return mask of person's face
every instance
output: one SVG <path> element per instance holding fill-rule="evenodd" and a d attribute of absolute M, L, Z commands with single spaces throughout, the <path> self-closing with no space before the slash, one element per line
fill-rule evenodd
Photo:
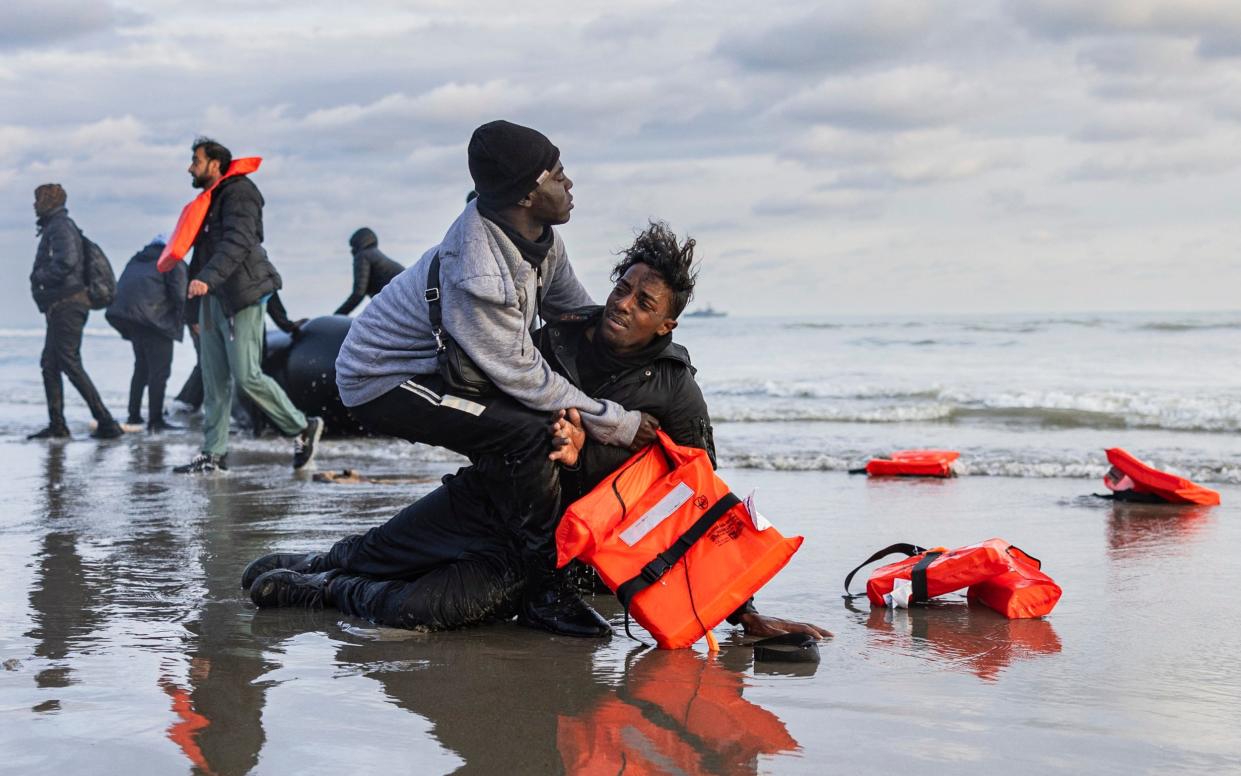
<path fill-rule="evenodd" d="M 209 160 L 205 155 L 201 147 L 194 150 L 191 163 L 187 171 L 192 177 L 192 184 L 194 188 L 206 189 L 216 182 L 220 176 L 220 164 L 218 160 Z"/>
<path fill-rule="evenodd" d="M 657 336 L 665 335 L 676 327 L 677 321 L 671 316 L 672 292 L 661 276 L 645 264 L 639 263 L 630 268 L 617 282 L 606 301 L 599 331 L 610 348 L 617 353 L 631 352 L 645 347 Z"/>
<path fill-rule="evenodd" d="M 573 198 L 570 193 L 573 183 L 565 174 L 562 163 L 557 162 L 556 166 L 544 180 L 522 203 L 528 202 L 531 216 L 538 222 L 549 225 L 559 225 L 569 222 L 570 212 L 573 207 Z"/>

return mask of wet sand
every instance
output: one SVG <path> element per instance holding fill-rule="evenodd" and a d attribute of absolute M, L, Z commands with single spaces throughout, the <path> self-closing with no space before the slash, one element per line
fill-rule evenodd
<path fill-rule="evenodd" d="M 598 770 L 637 772 L 643 756 L 667 773 L 897 772 L 912 768 L 958 773 L 1216 773 L 1241 769 L 1241 660 L 1233 646 L 1241 632 L 1235 612 L 1241 572 L 1230 551 L 1241 539 L 1241 489 L 1225 485 L 1221 508 L 1119 505 L 1086 497 L 1102 486 L 1087 480 L 968 477 L 950 481 L 871 481 L 834 472 L 722 471 L 736 491 L 759 487 L 759 504 L 781 530 L 807 536 L 804 548 L 757 600 L 764 613 L 814 621 L 835 632 L 816 668 L 755 664 L 738 631 L 721 626 L 722 653 L 637 651 L 621 630 L 607 643 L 561 639 L 506 623 L 448 634 L 415 634 L 374 628 L 332 612 L 256 612 L 236 585 L 245 563 L 268 550 L 315 549 L 378 522 L 427 489 L 453 464 L 397 456 L 398 447 L 325 446 L 319 471 L 359 468 L 368 474 L 426 477 L 425 484 L 335 486 L 290 473 L 286 444 L 262 441 L 239 445 L 225 479 L 177 479 L 167 469 L 191 456 L 198 438 L 192 433 L 162 440 L 133 437 L 109 444 L 0 442 L 7 506 L 0 518 L 0 773 L 547 773 Z M 873 551 L 895 541 L 955 546 L 1001 535 L 1039 558 L 1066 593 L 1046 620 L 1011 621 L 959 601 L 916 611 L 871 612 L 863 598 L 850 609 L 840 597 L 844 574 Z M 608 598 L 595 603 L 619 625 L 619 608 Z"/>

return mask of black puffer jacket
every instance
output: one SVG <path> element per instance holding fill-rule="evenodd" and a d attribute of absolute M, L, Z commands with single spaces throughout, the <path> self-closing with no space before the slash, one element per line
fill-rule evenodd
<path fill-rule="evenodd" d="M 264 296 L 281 288 L 282 281 L 263 248 L 262 208 L 265 202 L 255 184 L 244 174 L 222 180 L 213 193 L 211 205 L 194 245 L 194 252 L 190 267 L 190 278 L 204 282 L 230 315 L 257 302 Z"/>
<path fill-rule="evenodd" d="M 340 306 L 335 312 L 336 315 L 348 315 L 367 296 L 373 297 L 381 291 L 389 282 L 405 269 L 401 264 L 388 257 L 378 248 L 376 235 L 368 229 L 360 230 L 356 240 L 351 242 L 353 253 L 353 287 L 351 295 Z"/>
<path fill-rule="evenodd" d="M 46 312 L 51 305 L 56 302 L 85 290 L 85 277 L 84 254 L 80 231 L 63 206 L 38 219 L 40 239 L 30 278 L 32 295 L 40 312 Z"/>
<path fill-rule="evenodd" d="M 644 411 L 656 417 L 664 430 L 676 443 L 707 450 L 714 466 L 715 458 L 712 428 L 706 402 L 696 382 L 688 351 L 670 340 L 667 347 L 649 364 L 615 376 L 594 392 L 596 398 L 614 401 L 629 410 Z M 548 323 L 536 333 L 536 341 L 543 355 L 554 368 L 576 385 L 580 383 L 577 366 L 577 349 L 583 330 L 597 326 L 603 307 L 594 306 L 563 315 L 558 321 Z M 614 471 L 633 454 L 625 448 L 588 441 L 582 452 L 577 472 L 563 472 L 562 484 L 565 505 L 585 494 L 607 475 Z"/>
<path fill-rule="evenodd" d="M 169 272 L 160 273 L 155 265 L 164 247 L 163 243 L 151 243 L 131 258 L 119 278 L 115 297 L 105 314 L 109 323 L 128 340 L 137 326 L 155 330 L 167 337 L 179 341 L 183 338 L 188 272 L 183 262 L 177 262 Z"/>

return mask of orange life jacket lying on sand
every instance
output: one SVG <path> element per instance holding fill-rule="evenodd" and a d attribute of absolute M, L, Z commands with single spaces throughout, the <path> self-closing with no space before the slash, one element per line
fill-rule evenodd
<path fill-rule="evenodd" d="M 937 596 L 967 588 L 969 600 L 981 603 L 1010 618 L 1040 617 L 1051 612 L 1061 596 L 1061 588 L 1040 570 L 1041 562 L 1004 540 L 998 538 L 950 551 L 942 547 L 929 550 L 910 544 L 895 544 L 877 552 L 847 575 L 845 582 L 846 596 L 853 577 L 863 566 L 898 551 L 911 557 L 873 570 L 867 583 L 867 596 L 873 606 L 906 606 L 927 601 Z"/>
<path fill-rule="evenodd" d="M 158 272 L 169 272 L 177 262 L 183 259 L 195 242 L 211 203 L 212 192 L 225 179 L 233 176 L 252 173 L 258 169 L 262 161 L 260 157 L 249 157 L 232 160 L 228 172 L 184 207 L 174 229 L 157 262 Z"/>
<path fill-rule="evenodd" d="M 802 544 L 802 537 L 786 538 L 739 500 L 715 474 L 706 450 L 678 445 L 660 431 L 657 442 L 642 450 L 567 509 L 556 531 L 559 567 L 578 557 L 593 567 L 626 609 L 651 633 L 660 647 L 670 649 L 690 646 L 739 607 L 778 572 Z"/>
<path fill-rule="evenodd" d="M 1218 492 L 1171 474 L 1157 470 L 1140 461 L 1121 448 L 1112 448 L 1105 451 L 1112 468 L 1104 477 L 1104 485 L 1114 492 L 1115 498 L 1122 500 L 1137 500 L 1206 505 L 1219 505 L 1220 497 Z"/>
<path fill-rule="evenodd" d="M 626 675 L 623 684 L 582 717 L 559 716 L 556 739 L 566 773 L 575 775 L 612 774 L 701 774 L 729 772 L 753 762 L 759 755 L 795 751 L 799 745 L 776 715 L 742 697 L 743 676 L 690 652 L 647 651 Z"/>
<path fill-rule="evenodd" d="M 879 458 L 869 460 L 864 469 L 866 475 L 874 477 L 889 476 L 950 477 L 955 475 L 952 464 L 960 457 L 960 452 L 944 450 L 906 450 L 894 452 L 887 459 Z"/>

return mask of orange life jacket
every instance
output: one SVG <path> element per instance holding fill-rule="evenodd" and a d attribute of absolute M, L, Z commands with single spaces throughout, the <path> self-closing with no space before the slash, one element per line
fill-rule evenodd
<path fill-rule="evenodd" d="M 690 646 L 739 607 L 780 570 L 804 541 L 801 537 L 785 538 L 760 516 L 754 516 L 715 473 L 705 450 L 677 445 L 661 431 L 657 442 L 642 450 L 567 509 L 556 531 L 559 567 L 579 557 L 594 568 L 626 609 L 651 633 L 660 647 L 670 649 Z"/>
<path fill-rule="evenodd" d="M 743 676 L 693 653 L 658 651 L 643 654 L 618 689 L 583 716 L 558 718 L 557 741 L 566 773 L 575 776 L 663 773 L 706 774 L 732 771 L 737 766 L 751 763 L 758 755 L 797 750 L 798 744 L 775 714 L 742 698 Z"/>
<path fill-rule="evenodd" d="M 1054 581 L 1040 570 L 1041 563 L 1006 541 L 998 538 L 949 551 L 942 547 L 929 550 L 910 544 L 895 544 L 877 552 L 847 575 L 845 582 L 846 596 L 853 577 L 863 566 L 898 551 L 911 557 L 872 571 L 867 583 L 867 596 L 874 607 L 890 605 L 885 597 L 891 595 L 899 580 L 909 580 L 911 589 L 907 603 L 923 603 L 934 597 L 970 587 L 968 596 L 1010 618 L 1039 617 L 1051 612 L 1060 597 L 1061 590 Z"/>
<path fill-rule="evenodd" d="M 960 456 L 960 452 L 944 450 L 906 450 L 894 452 L 888 459 L 871 459 L 864 469 L 869 476 L 903 476 L 948 477 L 955 476 L 952 465 Z"/>
<path fill-rule="evenodd" d="M 262 161 L 260 157 L 248 157 L 232 160 L 228 172 L 184 207 L 174 229 L 157 262 L 157 269 L 161 272 L 169 272 L 177 262 L 183 260 L 196 240 L 211 204 L 212 192 L 224 180 L 232 176 L 252 173 L 258 169 Z"/>
<path fill-rule="evenodd" d="M 1174 475 L 1157 470 L 1140 461 L 1123 449 L 1112 448 L 1105 451 L 1112 468 L 1104 477 L 1104 484 L 1120 498 L 1132 493 L 1148 499 L 1174 503 L 1187 503 L 1203 505 L 1219 505 L 1220 497 L 1218 492 Z"/>

